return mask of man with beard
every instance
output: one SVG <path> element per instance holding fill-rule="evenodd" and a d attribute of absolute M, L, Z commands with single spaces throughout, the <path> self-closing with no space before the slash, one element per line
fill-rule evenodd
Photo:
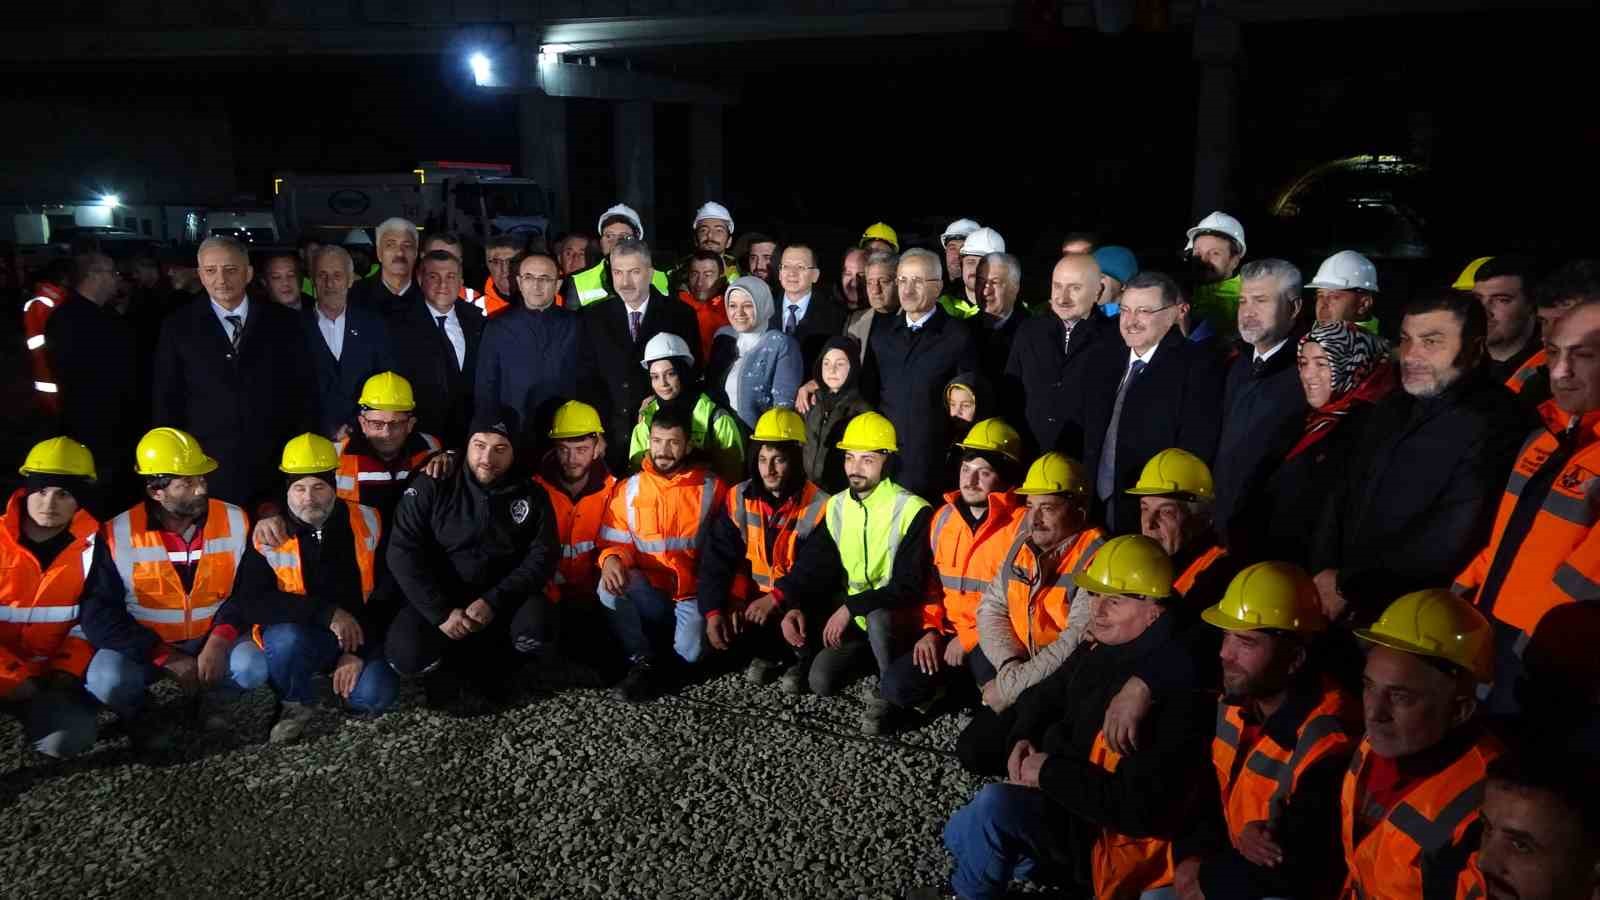
<path fill-rule="evenodd" d="M 561 289 L 561 305 L 570 309 L 579 309 L 605 299 L 616 292 L 627 296 L 627 291 L 619 291 L 613 281 L 611 256 L 616 247 L 625 241 L 644 242 L 645 234 L 641 219 L 636 211 L 624 204 L 618 204 L 606 210 L 600 217 L 598 224 L 601 259 L 598 263 L 568 276 Z M 659 294 L 668 295 L 669 287 L 665 272 L 648 268 L 647 264 L 645 275 L 651 288 Z"/>
<path fill-rule="evenodd" d="M 511 672 L 523 660 L 539 661 L 553 640 L 550 601 L 544 591 L 560 560 L 554 517 L 545 493 L 516 462 L 512 439 L 520 429 L 514 410 L 481 410 L 471 423 L 464 465 L 448 478 L 416 477 L 406 489 L 396 510 L 387 555 L 389 567 L 407 602 L 396 615 L 385 644 L 390 665 L 403 677 L 429 676 L 425 683 L 432 703 L 447 703 L 460 692 L 463 678 L 490 702 L 505 697 Z"/>
<path fill-rule="evenodd" d="M 1527 748 L 1519 754 L 1496 760 L 1490 767 L 1482 808 L 1483 834 L 1471 877 L 1480 879 L 1488 900 L 1591 900 L 1600 894 L 1600 781 L 1595 777 L 1594 761 L 1557 748 Z"/>
<path fill-rule="evenodd" d="M 698 571 L 698 604 L 705 623 L 707 639 L 716 650 L 728 650 L 741 635 L 755 635 L 752 660 L 745 673 L 750 684 L 765 685 L 782 670 L 781 686 L 785 693 L 797 694 L 803 691 L 810 656 L 792 652 L 779 637 L 779 603 L 769 594 L 774 584 L 792 569 L 802 543 L 819 527 L 829 495 L 806 479 L 802 456 L 806 435 L 804 420 L 791 409 L 775 408 L 762 414 L 754 431 L 749 456 L 752 476 L 730 490 L 725 515 L 714 515 L 708 524 Z"/>
<path fill-rule="evenodd" d="M 1217 778 L 1203 782 L 1209 814 L 1202 816 L 1189 836 L 1174 843 L 1175 883 L 1180 900 L 1303 896 L 1305 887 L 1335 881 L 1341 868 L 1336 830 L 1339 786 L 1360 731 L 1359 701 L 1322 673 L 1311 654 L 1311 643 L 1326 627 L 1309 575 L 1289 563 L 1267 562 L 1250 566 L 1233 579 L 1220 602 L 1201 613 L 1205 621 L 1223 632 L 1221 651 L 1223 697 L 1219 706 L 1212 756 Z"/>
<path fill-rule="evenodd" d="M 368 604 L 375 586 L 380 523 L 376 510 L 339 499 L 334 489 L 339 457 L 332 443 L 319 435 L 303 434 L 285 445 L 279 469 L 286 475 L 285 507 L 288 537 L 274 546 L 256 542 L 241 561 L 233 595 L 217 614 L 218 627 L 246 633 L 265 654 L 271 683 L 281 702 L 278 719 L 269 733 L 270 743 L 292 742 L 301 736 L 314 714 L 317 699 L 312 677 L 331 672 L 333 690 L 354 712 L 380 713 L 393 704 L 399 691 L 395 674 L 382 658 L 382 634 L 387 618 Z"/>
<path fill-rule="evenodd" d="M 1189 336 L 1191 340 L 1202 340 L 1212 335 L 1231 336 L 1234 330 L 1242 281 L 1238 273 L 1247 249 L 1243 226 L 1235 217 L 1216 210 L 1187 231 L 1185 254 L 1197 283 L 1191 299 L 1195 329 Z"/>
<path fill-rule="evenodd" d="M 707 202 L 698 209 L 691 226 L 696 253 L 711 253 L 719 263 L 717 273 L 727 285 L 740 278 L 741 273 L 736 260 L 729 252 L 733 242 L 734 223 L 728 209 L 718 202 Z M 680 260 L 668 273 L 668 282 L 673 292 L 677 293 L 687 286 L 687 267 L 692 256 Z"/>
<path fill-rule="evenodd" d="M 723 297 L 728 285 L 723 279 L 724 264 L 720 255 L 709 250 L 697 250 L 682 264 L 685 268 L 677 298 L 694 311 L 698 327 L 698 359 L 709 360 L 715 335 L 719 329 L 729 324 Z"/>

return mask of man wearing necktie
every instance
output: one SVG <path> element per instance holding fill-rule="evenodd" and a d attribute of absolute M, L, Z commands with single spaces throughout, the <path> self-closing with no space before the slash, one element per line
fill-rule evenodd
<path fill-rule="evenodd" d="M 465 427 L 473 412 L 473 388 L 478 344 L 482 334 L 484 318 L 475 306 L 460 298 L 461 261 L 449 251 L 435 250 L 425 255 L 420 266 L 421 298 L 407 301 L 410 305 L 398 315 L 393 333 L 400 372 L 412 385 L 416 402 L 416 429 L 439 436 L 447 446 L 456 447 L 465 437 Z"/>
<path fill-rule="evenodd" d="M 814 290 L 820 276 L 813 247 L 803 244 L 791 244 L 785 247 L 777 261 L 779 280 L 782 292 L 768 325 L 796 339 L 800 345 L 803 371 L 811 372 L 826 340 L 843 332 L 848 318 L 848 311 L 828 297 L 817 295 Z"/>

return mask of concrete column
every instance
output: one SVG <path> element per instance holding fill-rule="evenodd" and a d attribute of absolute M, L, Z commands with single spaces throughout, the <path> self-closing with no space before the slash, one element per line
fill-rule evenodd
<path fill-rule="evenodd" d="M 614 104 L 614 162 L 620 201 L 634 207 L 643 220 L 647 240 L 658 237 L 660 225 L 655 216 L 654 125 L 654 104 L 648 100 L 622 100 Z"/>
<path fill-rule="evenodd" d="M 530 88 L 518 95 L 518 115 L 521 171 L 525 177 L 536 179 L 543 188 L 554 197 L 550 214 L 552 233 L 563 233 L 572 227 L 571 191 L 568 155 L 567 101 Z"/>
<path fill-rule="evenodd" d="M 727 202 L 724 196 L 724 136 L 723 119 L 724 109 L 721 105 L 696 104 L 691 107 L 689 129 L 691 145 L 690 166 L 689 201 L 695 208 L 707 201 Z"/>
<path fill-rule="evenodd" d="M 1198 68 L 1195 162 L 1192 212 L 1195 220 L 1214 210 L 1228 209 L 1238 200 L 1233 181 L 1238 153 L 1239 127 L 1239 80 L 1236 65 L 1240 49 L 1239 25 L 1214 8 L 1198 9 L 1195 24 L 1193 54 Z"/>

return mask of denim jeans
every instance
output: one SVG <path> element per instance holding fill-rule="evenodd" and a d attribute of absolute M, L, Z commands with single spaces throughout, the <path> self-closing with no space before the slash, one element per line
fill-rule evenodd
<path fill-rule="evenodd" d="M 95 653 L 86 672 L 85 684 L 89 693 L 120 716 L 131 719 L 144 707 L 146 687 L 160 675 L 160 669 L 148 661 L 131 658 L 115 650 L 101 649 Z M 220 683 L 209 688 L 212 692 L 229 695 L 259 687 L 268 681 L 267 661 L 261 650 L 246 636 L 237 640 L 229 651 L 229 672 Z M 197 657 L 207 639 L 203 637 L 180 642 L 173 645 L 180 652 Z"/>
<path fill-rule="evenodd" d="M 673 652 L 686 663 L 697 663 L 705 650 L 704 620 L 693 598 L 675 602 L 663 592 L 650 584 L 641 572 L 630 569 L 626 586 L 620 594 L 612 594 L 602 586 L 598 592 L 600 602 L 608 611 L 611 625 L 630 661 L 649 661 L 665 655 L 669 642 Z"/>
<path fill-rule="evenodd" d="M 286 624 L 271 625 L 263 629 L 263 644 L 271 682 L 281 699 L 288 702 L 309 703 L 316 699 L 312 681 L 315 675 L 330 672 L 342 654 L 337 639 L 328 628 Z M 361 654 L 365 664 L 346 702 L 355 712 L 380 713 L 393 705 L 398 695 L 398 677 L 375 648 L 364 646 Z"/>

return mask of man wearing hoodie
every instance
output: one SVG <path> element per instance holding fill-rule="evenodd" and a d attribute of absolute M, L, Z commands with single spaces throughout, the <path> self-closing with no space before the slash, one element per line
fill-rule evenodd
<path fill-rule="evenodd" d="M 385 642 L 389 663 L 402 678 L 429 674 L 430 695 L 445 701 L 462 674 L 488 697 L 504 696 L 508 674 L 517 659 L 546 655 L 552 636 L 550 604 L 544 590 L 560 559 L 553 513 L 544 490 L 516 462 L 512 438 L 520 432 L 514 410 L 480 411 L 471 425 L 464 464 L 447 478 L 414 477 L 398 503 L 388 549 L 388 564 L 408 603 L 398 613 Z"/>
<path fill-rule="evenodd" d="M 645 234 L 641 219 L 636 211 L 627 205 L 618 203 L 607 210 L 600 217 L 598 225 L 602 259 L 594 265 L 568 277 L 560 292 L 561 304 L 570 310 L 586 307 L 611 295 L 613 291 L 610 269 L 610 256 L 617 244 L 628 239 L 644 241 Z M 652 270 L 649 282 L 657 293 L 668 295 L 668 284 L 665 272 Z"/>

